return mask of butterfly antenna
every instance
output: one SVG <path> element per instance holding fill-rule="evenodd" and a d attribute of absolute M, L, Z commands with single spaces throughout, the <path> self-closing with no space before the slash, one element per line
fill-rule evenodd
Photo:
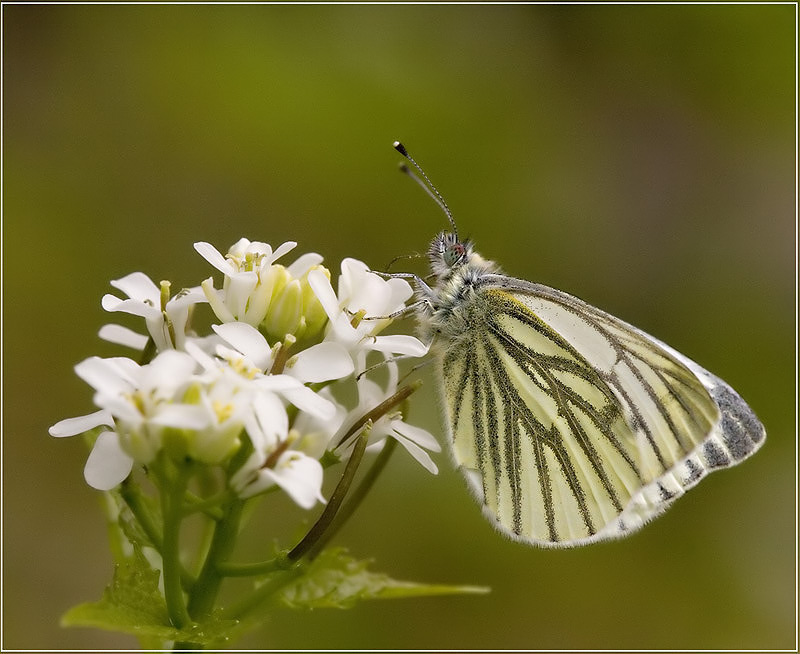
<path fill-rule="evenodd" d="M 385 266 L 384 271 L 388 273 L 391 267 L 398 261 L 406 259 L 416 259 L 423 258 L 423 255 L 416 253 L 411 254 L 399 255 L 395 257 Z"/>
<path fill-rule="evenodd" d="M 446 215 L 453 230 L 454 235 L 458 238 L 457 228 L 451 211 L 443 197 L 432 183 L 425 172 L 409 153 L 401 142 L 395 141 L 392 146 L 411 163 L 421 175 L 423 179 L 418 176 L 403 163 L 399 169 L 410 177 L 424 189 L 429 196 L 433 199 Z"/>

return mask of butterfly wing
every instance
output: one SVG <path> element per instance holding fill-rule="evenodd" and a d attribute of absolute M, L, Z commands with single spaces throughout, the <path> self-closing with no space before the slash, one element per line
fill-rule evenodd
<path fill-rule="evenodd" d="M 485 275 L 459 319 L 470 326 L 440 349 L 439 365 L 447 424 L 456 461 L 465 472 L 491 521 L 515 539 L 546 546 L 570 546 L 624 536 L 659 514 L 710 471 L 734 465 L 756 451 L 766 438 L 763 426 L 739 395 L 727 384 L 665 344 L 634 327 L 567 294 L 548 287 L 498 275 Z"/>

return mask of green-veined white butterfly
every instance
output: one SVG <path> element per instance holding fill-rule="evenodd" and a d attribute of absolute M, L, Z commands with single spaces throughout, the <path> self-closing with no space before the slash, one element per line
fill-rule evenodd
<path fill-rule="evenodd" d="M 765 429 L 747 404 L 728 384 L 664 343 L 641 330 L 566 293 L 542 285 L 503 275 L 497 265 L 480 257 L 469 241 L 460 241 L 451 212 L 440 194 L 398 141 L 393 146 L 415 166 L 426 182 L 404 169 L 422 185 L 447 214 L 453 233 L 441 232 L 432 242 L 428 253 L 434 285 L 408 274 L 416 282 L 419 299 L 414 306 L 433 355 L 452 452 L 491 523 L 514 539 L 546 547 L 566 547 L 626 536 L 666 510 L 675 500 L 713 470 L 735 465 L 755 452 L 765 442 Z"/>

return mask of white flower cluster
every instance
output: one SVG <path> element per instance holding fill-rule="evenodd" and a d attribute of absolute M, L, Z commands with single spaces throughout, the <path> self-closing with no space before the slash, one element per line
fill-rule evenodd
<path fill-rule="evenodd" d="M 388 319 L 371 320 L 364 317 L 387 316 L 403 308 L 413 292 L 406 280 L 380 278 L 359 260 L 343 260 L 336 293 L 317 253 L 304 254 L 287 267 L 274 262 L 297 245 L 290 241 L 273 250 L 268 244 L 240 239 L 224 256 L 208 243 L 195 243 L 195 250 L 225 276 L 221 288 L 215 288 L 212 277 L 171 297 L 168 281 L 157 286 L 141 272 L 110 282 L 128 298 L 105 295 L 101 305 L 108 311 L 120 311 L 145 318 L 146 336 L 116 324 L 103 326 L 100 337 L 142 352 L 144 364 L 129 358 L 89 358 L 75 366 L 76 373 L 94 389 L 95 413 L 59 422 L 49 430 L 52 437 L 72 436 L 103 425 L 110 428 L 99 435 L 85 466 L 85 478 L 92 487 L 109 491 L 128 477 L 135 464 L 148 465 L 162 454 L 207 465 L 226 465 L 245 447 L 242 465 L 230 471 L 229 484 L 243 499 L 278 485 L 305 509 L 322 500 L 323 469 L 319 459 L 360 418 L 396 392 L 398 375 L 394 355 L 423 356 L 428 349 L 412 335 L 378 335 L 390 323 Z M 431 434 L 405 423 L 397 411 L 381 416 L 371 427 L 370 444 L 379 448 L 387 437 L 396 439 L 417 461 L 434 474 L 437 470 L 426 450 L 440 450 Z M 213 334 L 197 335 L 190 327 L 195 304 L 207 302 L 220 324 L 212 325 Z M 389 381 L 383 387 L 364 374 L 370 352 L 378 352 Z M 343 405 L 334 385 L 348 383 L 357 389 L 355 406 Z"/>

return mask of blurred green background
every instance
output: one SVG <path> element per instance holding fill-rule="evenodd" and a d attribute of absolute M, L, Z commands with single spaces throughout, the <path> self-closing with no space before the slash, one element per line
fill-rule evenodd
<path fill-rule="evenodd" d="M 4 139 L 3 532 L 4 647 L 24 649 L 135 647 L 133 638 L 91 630 L 59 628 L 59 616 L 72 604 L 98 598 L 112 574 L 99 495 L 83 483 L 84 448 L 79 439 L 50 440 L 46 427 L 60 419 L 90 411 L 90 390 L 72 374 L 72 365 L 91 354 L 112 355 L 119 351 L 95 337 L 108 318 L 98 304 L 110 281 L 136 269 L 180 287 L 196 284 L 213 271 L 192 249 L 193 241 L 209 240 L 223 250 L 241 236 L 277 244 L 288 238 L 324 255 L 334 272 L 345 255 L 379 268 L 395 256 L 423 250 L 445 220 L 433 203 L 397 170 L 391 141 L 402 138 L 449 201 L 463 232 L 510 273 L 567 290 L 659 336 L 728 381 L 747 399 L 767 427 L 767 445 L 743 466 L 711 476 L 664 516 L 628 540 L 567 551 L 541 551 L 506 541 L 485 521 L 444 453 L 437 478 L 398 454 L 361 511 L 336 540 L 399 579 L 490 585 L 491 595 L 370 603 L 349 611 L 276 612 L 265 627 L 239 644 L 255 648 L 787 648 L 795 646 L 794 48 L 794 5 L 502 6 L 5 6 L 3 10 Z M 429 371 L 411 420 L 442 436 Z M 249 535 L 268 548 L 279 522 L 297 518 L 288 506 L 262 520 Z"/>

